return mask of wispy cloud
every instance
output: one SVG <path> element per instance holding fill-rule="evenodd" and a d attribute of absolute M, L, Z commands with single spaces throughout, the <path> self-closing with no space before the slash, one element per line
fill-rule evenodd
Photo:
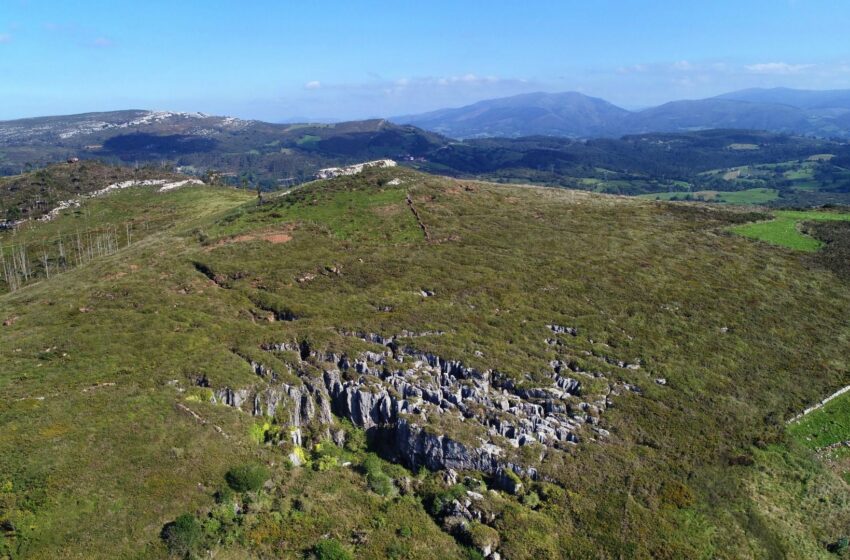
<path fill-rule="evenodd" d="M 320 81 L 317 81 L 313 80 L 315 81 L 310 81 L 306 83 L 305 82 L 304 88 L 308 90 L 316 90 L 321 89 L 322 85 Z"/>
<path fill-rule="evenodd" d="M 781 75 L 796 74 L 813 67 L 815 65 L 809 64 L 790 64 L 783 62 L 770 62 L 766 63 L 761 63 L 746 65 L 743 67 L 750 72 L 760 74 L 768 74 Z"/>
<path fill-rule="evenodd" d="M 458 76 L 451 76 L 439 78 L 436 79 L 436 83 L 440 85 L 448 85 L 461 83 L 462 84 L 491 84 L 499 82 L 501 80 L 494 76 L 479 76 L 473 73 L 469 73 Z"/>
<path fill-rule="evenodd" d="M 4 33 L 0 33 L 0 44 L 8 44 L 12 42 L 13 38 L 11 34 Z"/>

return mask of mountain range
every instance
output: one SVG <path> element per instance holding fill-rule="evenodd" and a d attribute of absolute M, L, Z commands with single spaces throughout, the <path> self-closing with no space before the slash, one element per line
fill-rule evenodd
<path fill-rule="evenodd" d="M 539 135 L 579 138 L 612 137 L 651 132 L 681 132 L 721 128 L 754 129 L 786 133 L 845 138 L 850 137 L 850 90 L 815 91 L 783 88 L 741 90 L 706 99 L 674 101 L 638 111 L 628 111 L 604 100 L 576 92 L 554 93 L 532 93 L 482 101 L 467 106 L 391 118 L 393 122 L 412 125 L 458 139 L 482 137 L 517 137 Z"/>
<path fill-rule="evenodd" d="M 582 132 L 599 137 L 591 139 L 570 138 L 567 117 L 560 118 L 560 128 L 549 136 L 467 138 L 459 141 L 437 133 L 383 119 L 326 124 L 280 124 L 195 113 L 132 110 L 49 117 L 0 122 L 0 176 L 15 174 L 76 158 L 120 165 L 165 167 L 204 179 L 215 176 L 220 182 L 275 190 L 310 181 L 320 169 L 388 158 L 423 171 L 459 177 L 542 184 L 624 194 L 640 194 L 697 189 L 722 191 L 756 187 L 776 189 L 783 204 L 822 204 L 850 202 L 850 188 L 846 183 L 850 148 L 842 141 L 754 130 L 726 129 L 643 133 L 610 138 L 622 110 L 600 100 L 589 100 L 576 93 L 557 96 L 523 96 L 511 102 L 517 111 L 530 102 L 549 107 L 549 112 L 569 113 L 554 100 L 565 99 L 571 111 L 583 114 Z M 799 161 L 818 156 L 817 174 L 820 188 L 795 191 L 780 177 L 756 185 L 731 183 L 706 172 L 725 168 Z M 677 102 L 650 112 L 624 114 L 645 117 L 650 114 L 674 124 L 676 109 L 694 122 L 705 115 L 687 106 L 699 102 Z M 748 112 L 748 125 L 761 128 L 775 112 Z M 544 123 L 546 118 L 529 110 L 527 123 Z M 717 105 L 748 105 L 752 102 L 720 99 Z M 17 219 L 11 208 L 0 208 L 0 218 Z M 714 121 L 732 127 L 736 122 L 719 118 Z M 49 191 L 41 199 L 52 199 Z"/>

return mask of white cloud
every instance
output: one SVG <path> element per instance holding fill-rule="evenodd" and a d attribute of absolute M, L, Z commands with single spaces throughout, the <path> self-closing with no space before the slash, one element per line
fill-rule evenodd
<path fill-rule="evenodd" d="M 319 89 L 323 86 L 322 85 L 320 81 L 317 81 L 313 80 L 315 81 L 310 81 L 305 84 L 303 88 L 310 90 L 315 90 Z"/>
<path fill-rule="evenodd" d="M 783 62 L 771 62 L 767 63 L 760 63 L 743 66 L 749 72 L 760 74 L 771 74 L 782 75 L 795 74 L 812 67 L 814 65 L 808 64 L 790 64 Z"/>
<path fill-rule="evenodd" d="M 0 44 L 7 44 L 12 42 L 12 37 L 10 34 L 0 33 Z"/>
<path fill-rule="evenodd" d="M 490 84 L 503 81 L 494 76 L 487 76 L 485 77 L 479 76 L 473 73 L 469 73 L 464 75 L 443 77 L 437 78 L 425 79 L 421 80 L 425 82 L 435 83 L 439 85 L 464 84 L 472 85 L 479 84 Z"/>
<path fill-rule="evenodd" d="M 674 63 L 672 67 L 676 70 L 683 71 L 691 70 L 693 67 L 689 61 L 685 60 L 681 60 Z"/>

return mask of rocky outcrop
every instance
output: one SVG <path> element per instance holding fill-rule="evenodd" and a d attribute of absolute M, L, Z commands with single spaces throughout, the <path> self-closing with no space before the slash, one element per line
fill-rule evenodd
<path fill-rule="evenodd" d="M 284 377 L 258 361 L 247 359 L 254 373 L 265 381 L 253 389 L 218 389 L 215 400 L 253 414 L 274 417 L 293 428 L 293 442 L 300 444 L 302 426 L 323 426 L 326 435 L 339 439 L 339 432 L 333 430 L 335 417 L 348 419 L 352 424 L 378 435 L 387 455 L 412 468 L 474 470 L 488 473 L 500 487 L 515 491 L 521 483 L 517 475 L 536 478 L 536 469 L 510 460 L 512 448 L 539 444 L 542 458 L 546 451 L 577 444 L 587 437 L 608 437 L 608 432 L 599 426 L 599 419 L 613 397 L 623 391 L 640 392 L 636 386 L 621 382 L 610 384 L 603 395 L 584 395 L 584 386 L 577 377 L 602 378 L 602 374 L 582 371 L 575 363 L 553 359 L 548 382 L 517 381 L 517 376 L 509 376 L 495 370 L 483 370 L 410 346 L 411 339 L 421 336 L 440 336 L 439 330 L 419 333 L 404 331 L 396 335 L 344 332 L 340 334 L 377 346 L 354 356 L 313 350 L 305 340 L 265 344 L 261 348 L 270 352 L 285 352 L 311 367 L 296 366 Z M 549 325 L 555 335 L 578 336 L 574 328 Z M 300 383 L 282 382 L 294 374 Z"/>
<path fill-rule="evenodd" d="M 357 174 L 368 168 L 385 168 L 394 167 L 398 164 L 394 160 L 388 159 L 378 160 L 360 163 L 344 167 L 335 167 L 320 169 L 315 175 L 315 179 L 328 179 L 341 176 L 345 176 Z"/>

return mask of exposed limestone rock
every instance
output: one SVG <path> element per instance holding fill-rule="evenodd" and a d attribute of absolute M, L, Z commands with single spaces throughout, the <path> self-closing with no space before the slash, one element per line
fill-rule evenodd
<path fill-rule="evenodd" d="M 563 326 L 555 324 L 550 324 L 552 325 L 547 325 L 550 330 L 557 334 L 568 334 L 572 336 L 578 336 L 578 331 L 575 327 Z"/>
<path fill-rule="evenodd" d="M 474 470 L 489 474 L 498 487 L 517 493 L 521 491 L 521 477 L 538 478 L 535 468 L 515 462 L 512 449 L 535 444 L 540 450 L 540 459 L 551 449 L 563 449 L 581 442 L 611 436 L 598 422 L 613 397 L 624 392 L 641 392 L 637 386 L 621 382 L 606 385 L 605 394 L 585 395 L 583 384 L 575 375 L 604 380 L 602 374 L 585 372 L 571 361 L 552 360 L 548 382 L 532 382 L 530 374 L 521 381 L 495 370 L 483 370 L 407 345 L 415 337 L 443 335 L 441 331 L 412 332 L 406 330 L 394 335 L 343 331 L 342 336 L 353 337 L 377 347 L 352 356 L 313 349 L 306 340 L 263 344 L 265 351 L 294 353 L 297 361 L 310 367 L 295 366 L 283 376 L 255 360 L 246 360 L 260 380 L 254 389 L 220 389 L 215 392 L 215 400 L 255 415 L 274 417 L 292 428 L 291 443 L 301 446 L 302 427 L 324 427 L 325 435 L 342 445 L 345 433 L 335 425 L 334 417 L 344 418 L 377 436 L 389 456 L 413 469 L 443 470 L 457 478 L 456 471 Z M 552 332 L 577 336 L 574 328 L 550 325 Z M 460 508 L 450 517 L 468 518 Z"/>
<path fill-rule="evenodd" d="M 315 179 L 328 179 L 340 176 L 345 176 L 357 174 L 368 168 L 385 168 L 394 167 L 398 164 L 390 159 L 378 160 L 360 163 L 340 168 L 336 167 L 320 169 L 315 175 Z"/>

